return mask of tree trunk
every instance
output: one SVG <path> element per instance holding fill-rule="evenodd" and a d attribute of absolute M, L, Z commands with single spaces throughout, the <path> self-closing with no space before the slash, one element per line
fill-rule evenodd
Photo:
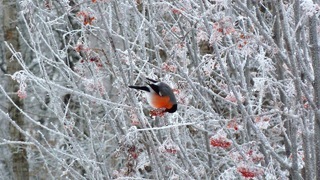
<path fill-rule="evenodd" d="M 314 80 L 313 84 L 314 88 L 314 100 L 317 107 L 317 110 L 315 111 L 314 128 L 314 135 L 315 147 L 316 163 L 315 161 L 316 167 L 316 179 L 320 179 L 320 116 L 319 112 L 320 106 L 320 64 L 319 49 L 317 33 L 317 19 L 316 15 L 313 15 L 310 20 L 310 39 L 311 49 L 312 61 L 314 73 Z"/>
<path fill-rule="evenodd" d="M 15 50 L 19 51 L 19 34 L 16 28 L 18 24 L 17 12 L 17 8 L 16 1 L 4 0 L 3 3 L 3 11 L 4 19 L 3 17 L 4 38 Z M 27 157 L 26 147 L 13 145 L 11 148 L 12 156 L 12 163 L 13 175 L 14 179 L 29 179 L 29 168 L 28 164 Z M 24 128 L 24 120 L 23 115 L 16 106 L 22 109 L 24 104 L 22 99 L 21 99 L 15 94 L 19 89 L 17 82 L 9 78 L 7 82 L 7 91 L 11 98 L 13 103 L 9 102 L 8 107 L 8 112 L 10 116 L 15 122 L 19 127 Z M 5 53 L 6 62 L 7 68 L 7 74 L 12 74 L 22 69 L 19 63 L 12 56 L 12 54 L 8 48 L 6 48 Z M 11 123 L 10 128 L 10 135 L 12 141 L 25 141 L 25 136 L 15 127 Z"/>

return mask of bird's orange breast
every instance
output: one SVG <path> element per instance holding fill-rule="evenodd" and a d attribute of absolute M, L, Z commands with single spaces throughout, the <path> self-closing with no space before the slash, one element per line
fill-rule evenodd
<path fill-rule="evenodd" d="M 170 97 L 166 96 L 160 96 L 156 94 L 155 93 L 152 97 L 151 103 L 152 103 L 151 105 L 155 108 L 165 108 L 170 109 L 173 105 L 170 101 Z"/>

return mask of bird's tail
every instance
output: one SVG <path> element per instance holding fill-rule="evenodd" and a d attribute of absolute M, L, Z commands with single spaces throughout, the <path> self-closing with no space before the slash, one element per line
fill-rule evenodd
<path fill-rule="evenodd" d="M 150 89 L 146 86 L 133 86 L 131 85 L 127 87 L 134 89 L 141 90 L 145 91 L 150 92 Z"/>

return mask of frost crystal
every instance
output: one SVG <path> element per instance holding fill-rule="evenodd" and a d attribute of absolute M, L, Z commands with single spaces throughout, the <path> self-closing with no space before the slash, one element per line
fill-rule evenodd
<path fill-rule="evenodd" d="M 319 7 L 316 3 L 315 5 L 312 0 L 304 0 L 303 2 L 302 0 L 301 6 L 302 8 L 305 12 L 307 16 L 312 16 L 318 12 L 319 11 Z"/>

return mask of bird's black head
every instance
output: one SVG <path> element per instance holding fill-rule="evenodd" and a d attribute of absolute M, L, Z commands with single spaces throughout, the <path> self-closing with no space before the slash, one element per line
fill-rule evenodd
<path fill-rule="evenodd" d="M 177 109 L 177 104 L 174 104 L 170 109 L 166 109 L 165 112 L 174 113 Z"/>

